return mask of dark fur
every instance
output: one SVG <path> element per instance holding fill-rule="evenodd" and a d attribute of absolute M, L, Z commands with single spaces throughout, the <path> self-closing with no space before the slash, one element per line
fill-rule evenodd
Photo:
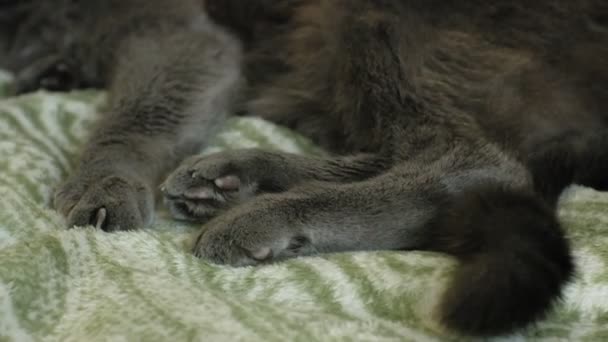
<path fill-rule="evenodd" d="M 78 172 L 58 191 L 55 204 L 73 226 L 93 223 L 109 231 L 140 226 L 152 219 L 152 187 L 177 163 L 205 141 L 205 132 L 228 111 L 261 116 L 307 135 L 337 156 L 314 158 L 267 151 L 243 150 L 186 159 L 162 184 L 165 201 L 176 218 L 207 222 L 193 249 L 197 255 L 219 263 L 248 265 L 321 252 L 385 249 L 423 249 L 451 254 L 462 261 L 439 307 L 442 323 L 460 333 L 485 336 L 512 332 L 544 316 L 571 277 L 574 269 L 568 244 L 555 214 L 555 204 L 562 189 L 574 182 L 604 190 L 608 188 L 608 112 L 608 5 L 602 0 L 481 1 L 365 0 L 267 0 L 147 1 L 123 1 L 119 12 L 111 5 L 93 15 L 93 36 L 71 44 L 105 58 L 93 59 L 90 78 L 109 85 L 114 105 L 87 147 Z M 201 31 L 188 24 L 200 17 L 203 4 L 215 21 L 232 32 L 243 43 L 243 55 L 232 37 L 208 22 Z M 241 66 L 243 79 L 233 77 Z"/>
<path fill-rule="evenodd" d="M 462 263 L 443 299 L 441 317 L 448 326 L 468 333 L 490 335 L 516 329 L 542 317 L 554 298 L 559 297 L 562 284 L 570 279 L 573 266 L 568 245 L 561 232 L 558 223 L 548 206 L 532 194 L 516 193 L 500 188 L 481 187 L 464 194 L 447 205 L 432 228 L 433 236 L 426 248 L 435 251 L 441 251 L 458 257 Z"/>

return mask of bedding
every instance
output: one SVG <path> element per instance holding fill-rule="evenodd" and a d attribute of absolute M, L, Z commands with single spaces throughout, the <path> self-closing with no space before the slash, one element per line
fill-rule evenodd
<path fill-rule="evenodd" d="M 161 208 L 152 227 L 140 230 L 107 234 L 89 227 L 65 229 L 63 219 L 49 207 L 53 187 L 74 168 L 79 148 L 90 132 L 95 113 L 103 107 L 105 96 L 100 90 L 59 93 L 39 92 L 17 97 L 10 97 L 10 75 L 0 72 L 0 166 L 0 341 L 129 341 L 133 340 L 152 341 L 420 341 L 463 340 L 459 337 L 443 335 L 434 324 L 432 309 L 447 282 L 454 260 L 441 255 L 417 252 L 358 252 L 303 258 L 261 267 L 235 268 L 213 265 L 194 257 L 190 252 L 191 244 L 200 227 L 172 221 Z M 546 320 L 516 335 L 495 339 L 507 341 L 544 340 L 608 341 L 608 194 L 581 187 L 571 187 L 560 201 L 560 217 L 573 243 L 577 267 L 576 280 L 566 288 L 564 298 Z M 229 121 L 202 153 L 241 147 L 260 147 L 307 154 L 324 153 L 309 141 L 288 130 L 256 118 L 240 118 Z"/>

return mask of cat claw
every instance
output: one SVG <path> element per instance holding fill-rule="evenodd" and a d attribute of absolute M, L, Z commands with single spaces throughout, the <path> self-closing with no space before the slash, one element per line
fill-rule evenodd
<path fill-rule="evenodd" d="M 101 230 L 106 220 L 107 216 L 107 209 L 102 207 L 97 211 L 95 221 L 96 222 L 95 225 L 96 228 Z"/>

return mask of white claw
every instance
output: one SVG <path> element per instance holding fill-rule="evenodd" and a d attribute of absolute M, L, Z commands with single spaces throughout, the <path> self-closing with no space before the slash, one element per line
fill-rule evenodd
<path fill-rule="evenodd" d="M 95 227 L 98 229 L 101 229 L 107 217 L 107 210 L 104 208 L 100 208 L 97 213 L 96 216 L 96 223 Z"/>

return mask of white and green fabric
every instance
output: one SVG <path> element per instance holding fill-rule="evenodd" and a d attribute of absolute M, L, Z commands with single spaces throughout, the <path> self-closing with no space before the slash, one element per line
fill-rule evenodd
<path fill-rule="evenodd" d="M 49 206 L 53 186 L 68 174 L 74 165 L 77 152 L 87 135 L 96 111 L 104 102 L 103 92 L 84 91 L 64 94 L 39 93 L 0 100 L 0 341 L 350 341 L 431 341 L 446 340 L 435 330 L 432 309 L 447 281 L 453 261 L 441 255 L 397 252 L 353 253 L 298 259 L 270 266 L 237 269 L 209 264 L 192 256 L 189 250 L 198 228 L 171 221 L 160 211 L 153 227 L 139 231 L 108 234 L 92 229 L 65 229 L 63 220 Z M 563 300 L 547 320 L 528 330 L 505 340 L 543 340 L 608 341 L 608 195 L 583 188 L 573 188 L 563 198 L 560 215 L 574 244 L 578 270 L 575 283 L 568 287 Z M 259 146 L 303 153 L 321 153 L 306 140 L 286 130 L 256 119 L 237 119 L 220 132 L 213 149 Z M 0 80 L 8 80 L 7 75 L 0 75 Z M 0 85 L 0 93 L 8 88 Z"/>

